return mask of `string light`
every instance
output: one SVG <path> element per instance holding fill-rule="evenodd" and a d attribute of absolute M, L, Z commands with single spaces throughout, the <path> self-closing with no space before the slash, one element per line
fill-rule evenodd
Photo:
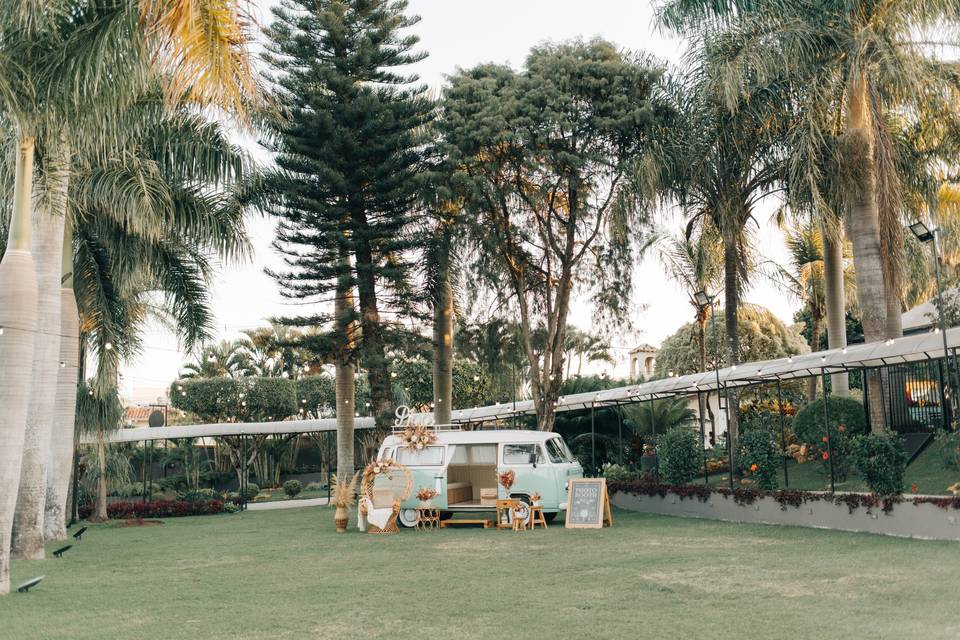
<path fill-rule="evenodd" d="M 303 373 L 304 372 L 308 372 L 310 371 L 310 367 L 309 364 L 304 364 L 302 368 Z"/>
<path fill-rule="evenodd" d="M 847 349 L 848 348 L 844 347 L 841 349 L 841 353 L 843 354 L 847 354 Z"/>
<path fill-rule="evenodd" d="M 793 361 L 792 355 L 791 357 L 787 357 L 787 361 L 788 363 L 792 363 Z"/>
<path fill-rule="evenodd" d="M 2 326 L 0 326 L 0 335 L 1 337 L 4 333 L 5 328 Z"/>
<path fill-rule="evenodd" d="M 397 376 L 397 372 L 392 370 L 391 375 L 392 378 L 396 378 Z"/>
<path fill-rule="evenodd" d="M 216 360 L 216 358 L 214 354 L 212 353 L 210 353 L 207 358 L 207 361 L 211 363 L 215 362 Z"/>
<path fill-rule="evenodd" d="M 60 368 L 65 368 L 66 366 L 66 362 L 64 361 L 60 361 L 59 366 L 60 364 Z"/>
<path fill-rule="evenodd" d="M 107 351 L 109 351 L 113 349 L 113 346 L 111 342 L 106 342 L 104 345 L 104 349 Z"/>
<path fill-rule="evenodd" d="M 480 378 L 480 376 L 478 375 L 474 375 L 473 377 L 473 381 L 475 382 L 479 382 Z"/>

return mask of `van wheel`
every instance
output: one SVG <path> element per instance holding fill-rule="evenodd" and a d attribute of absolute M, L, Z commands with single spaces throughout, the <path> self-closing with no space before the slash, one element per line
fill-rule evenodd
<path fill-rule="evenodd" d="M 398 519 L 401 525 L 407 528 L 412 528 L 416 526 L 417 522 L 417 514 L 415 509 L 401 509 Z"/>
<path fill-rule="evenodd" d="M 558 512 L 550 512 L 548 513 L 544 513 L 544 517 L 546 521 L 546 522 L 550 523 L 554 521 L 558 515 Z"/>

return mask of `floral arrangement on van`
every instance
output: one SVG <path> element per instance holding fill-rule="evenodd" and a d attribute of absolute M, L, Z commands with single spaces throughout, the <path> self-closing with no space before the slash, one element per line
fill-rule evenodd
<path fill-rule="evenodd" d="M 402 434 L 401 439 L 405 447 L 415 450 L 421 450 L 428 446 L 436 443 L 437 439 L 436 433 L 427 427 L 420 425 L 407 427 Z"/>
<path fill-rule="evenodd" d="M 515 473 L 512 469 L 507 471 L 501 472 L 498 475 L 499 482 L 508 492 L 513 485 L 515 481 Z"/>
<path fill-rule="evenodd" d="M 437 491 L 431 488 L 427 487 L 420 487 L 416 495 L 417 499 L 421 502 L 430 502 L 431 500 L 439 495 Z"/>

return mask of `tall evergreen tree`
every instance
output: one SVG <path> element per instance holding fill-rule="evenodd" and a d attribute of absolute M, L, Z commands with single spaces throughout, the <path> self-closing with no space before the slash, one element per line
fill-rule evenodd
<path fill-rule="evenodd" d="M 403 14 L 408 4 L 402 0 L 286 0 L 273 10 L 275 21 L 266 31 L 270 41 L 267 59 L 272 68 L 276 97 L 288 114 L 269 143 L 276 154 L 277 170 L 265 180 L 265 194 L 280 222 L 274 247 L 284 255 L 288 269 L 274 273 L 285 295 L 306 302 L 328 302 L 332 296 L 341 301 L 356 292 L 356 307 L 350 304 L 351 323 L 342 309 L 285 320 L 297 324 L 328 324 L 335 314 L 334 337 L 342 345 L 353 344 L 353 324 L 359 325 L 358 356 L 369 377 L 374 414 L 380 427 L 388 423 L 392 401 L 389 366 L 385 353 L 388 327 L 381 316 L 385 310 L 407 314 L 410 309 L 408 278 L 412 270 L 407 256 L 419 241 L 411 223 L 418 196 L 419 177 L 424 160 L 423 139 L 433 108 L 416 76 L 399 71 L 426 56 L 413 50 L 419 38 L 403 33 L 420 19 Z"/>

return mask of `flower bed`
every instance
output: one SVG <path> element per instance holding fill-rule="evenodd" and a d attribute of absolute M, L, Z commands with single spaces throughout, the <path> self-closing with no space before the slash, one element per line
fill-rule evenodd
<path fill-rule="evenodd" d="M 645 482 L 612 482 L 609 486 L 612 504 L 623 509 L 663 515 L 722 520 L 730 522 L 784 525 L 832 529 L 928 539 L 960 540 L 960 497 L 926 496 L 879 496 L 868 493 L 838 493 L 786 490 L 731 489 L 698 485 L 670 485 Z"/>
<path fill-rule="evenodd" d="M 217 514 L 223 512 L 224 506 L 224 500 L 214 499 L 194 502 L 178 500 L 134 501 L 122 501 L 112 502 L 107 505 L 107 511 L 109 519 L 151 518 L 163 518 Z M 94 507 L 90 504 L 79 505 L 79 514 L 81 518 L 88 518 L 92 515 Z"/>

